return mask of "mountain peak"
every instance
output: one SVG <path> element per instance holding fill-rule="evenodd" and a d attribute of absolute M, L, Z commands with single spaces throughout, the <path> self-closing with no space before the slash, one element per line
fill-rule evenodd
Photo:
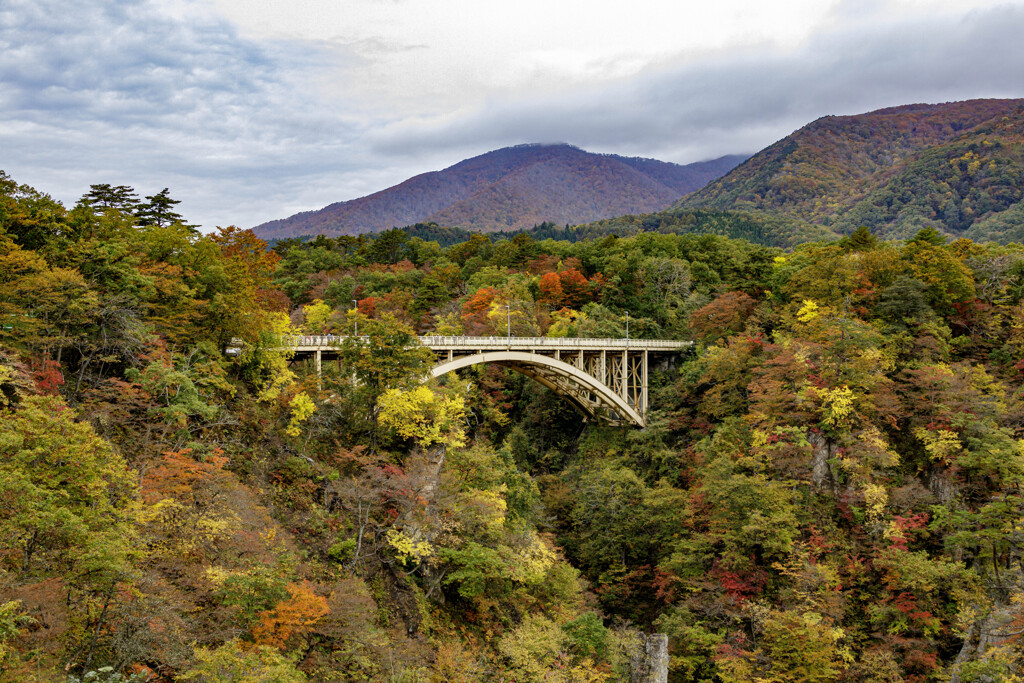
<path fill-rule="evenodd" d="M 566 142 L 552 143 L 526 143 L 498 149 L 464 160 L 442 170 L 419 174 L 397 185 L 357 199 L 332 204 L 320 210 L 305 212 L 257 226 L 253 229 L 263 240 L 322 234 L 328 236 L 374 232 L 421 222 L 435 222 L 449 226 L 483 231 L 523 229 L 544 222 L 579 224 L 619 215 L 646 213 L 663 209 L 678 199 L 731 169 L 745 157 L 731 156 L 685 166 L 644 158 L 591 153 Z"/>

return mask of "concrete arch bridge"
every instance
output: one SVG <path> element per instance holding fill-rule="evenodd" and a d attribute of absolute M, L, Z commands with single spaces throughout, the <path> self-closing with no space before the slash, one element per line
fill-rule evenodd
<path fill-rule="evenodd" d="M 663 365 L 691 347 L 694 342 L 682 341 L 593 338 L 423 336 L 419 338 L 420 343 L 436 352 L 437 361 L 430 372 L 435 377 L 473 365 L 490 363 L 504 366 L 530 377 L 572 403 L 586 418 L 617 425 L 645 426 L 648 407 L 648 376 L 651 365 Z M 314 359 L 319 373 L 323 361 L 338 358 L 338 346 L 344 338 L 332 335 L 309 335 L 284 338 L 282 346 L 294 352 L 294 359 Z"/>

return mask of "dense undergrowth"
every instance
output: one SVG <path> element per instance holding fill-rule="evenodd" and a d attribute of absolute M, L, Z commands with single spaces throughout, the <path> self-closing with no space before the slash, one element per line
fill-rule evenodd
<path fill-rule="evenodd" d="M 1024 249 L 947 240 L 927 228 L 907 242 L 880 242 L 864 229 L 835 242 L 805 244 L 787 252 L 714 235 L 641 234 L 575 242 L 474 237 L 446 248 L 393 230 L 376 237 L 281 243 L 271 252 L 250 233 L 229 228 L 204 236 L 163 213 L 101 186 L 72 210 L 0 175 L 0 679 L 16 681 L 121 680 L 264 681 L 600 681 L 625 679 L 640 632 L 669 634 L 673 681 L 972 681 L 1016 679 L 1023 619 L 1021 374 L 1024 363 Z M 652 376 L 652 411 L 645 431 L 587 425 L 554 394 L 493 365 L 423 385 L 429 355 L 412 342 L 415 333 L 620 336 L 628 313 L 633 337 L 696 339 L 698 350 Z M 275 350 L 277 335 L 291 331 L 346 334 L 358 323 L 361 340 L 347 339 L 321 377 Z M 239 356 L 224 355 L 232 339 L 241 340 Z"/>

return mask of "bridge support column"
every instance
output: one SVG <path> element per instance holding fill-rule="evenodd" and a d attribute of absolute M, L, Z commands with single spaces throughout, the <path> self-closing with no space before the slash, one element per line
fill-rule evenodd
<path fill-rule="evenodd" d="M 649 359 L 648 352 L 645 348 L 643 352 L 642 379 L 642 385 L 640 405 L 640 413 L 646 420 L 646 416 L 648 405 L 648 375 Z"/>
<path fill-rule="evenodd" d="M 630 382 L 630 367 L 628 350 L 624 350 L 622 354 L 620 373 L 620 395 L 625 402 L 630 403 L 630 394 L 629 390 Z"/>

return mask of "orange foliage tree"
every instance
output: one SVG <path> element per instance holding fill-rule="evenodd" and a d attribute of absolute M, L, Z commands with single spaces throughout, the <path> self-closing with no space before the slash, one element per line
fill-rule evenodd
<path fill-rule="evenodd" d="M 259 621 L 251 630 L 257 644 L 284 649 L 287 641 L 293 636 L 299 636 L 311 631 L 316 623 L 329 613 L 326 598 L 315 594 L 311 585 L 304 580 L 301 584 L 290 583 L 287 587 L 290 597 L 279 603 L 271 610 L 262 611 L 259 615 Z"/>
<path fill-rule="evenodd" d="M 468 335 L 475 335 L 486 334 L 490 329 L 488 315 L 492 303 L 499 293 L 494 287 L 483 287 L 466 300 L 462 307 L 461 319 L 465 330 Z"/>

